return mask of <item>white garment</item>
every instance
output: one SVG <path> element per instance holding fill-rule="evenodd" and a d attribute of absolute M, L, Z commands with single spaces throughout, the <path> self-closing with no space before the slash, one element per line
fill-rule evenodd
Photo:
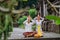
<path fill-rule="evenodd" d="M 40 21 L 36 20 L 36 19 L 35 17 L 36 29 L 37 32 L 37 26 L 40 25 L 41 29 L 40 29 L 42 32 L 42 26 L 41 28 L 42 22 L 42 21 L 45 19 L 41 17 L 41 20 Z"/>
<path fill-rule="evenodd" d="M 34 23 L 33 19 L 32 22 L 28 23 L 27 20 L 22 23 L 25 25 L 25 32 L 32 32 L 32 26 Z"/>

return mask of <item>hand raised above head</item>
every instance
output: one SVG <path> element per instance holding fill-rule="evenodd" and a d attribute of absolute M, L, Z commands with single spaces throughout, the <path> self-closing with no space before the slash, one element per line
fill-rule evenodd
<path fill-rule="evenodd" d="M 30 17 L 30 14 L 27 19 L 29 20 L 33 19 Z"/>

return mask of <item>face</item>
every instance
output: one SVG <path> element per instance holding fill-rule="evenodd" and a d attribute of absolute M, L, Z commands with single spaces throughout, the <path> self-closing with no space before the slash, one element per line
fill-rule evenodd
<path fill-rule="evenodd" d="M 29 14 L 28 19 L 28 23 L 30 23 L 31 18 Z"/>
<path fill-rule="evenodd" d="M 40 20 L 40 16 L 38 14 L 37 19 L 38 20 Z"/>
<path fill-rule="evenodd" d="M 30 19 L 28 19 L 28 23 L 30 23 Z"/>

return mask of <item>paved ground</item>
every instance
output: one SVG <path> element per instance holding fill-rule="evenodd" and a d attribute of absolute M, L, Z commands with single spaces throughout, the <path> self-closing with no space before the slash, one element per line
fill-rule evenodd
<path fill-rule="evenodd" d="M 25 29 L 15 28 L 14 28 L 12 33 L 10 37 L 8 38 L 11 39 L 20 39 L 24 38 L 23 34 L 24 30 Z M 58 34 L 50 32 L 44 32 L 44 36 L 41 38 L 60 38 L 60 34 Z"/>

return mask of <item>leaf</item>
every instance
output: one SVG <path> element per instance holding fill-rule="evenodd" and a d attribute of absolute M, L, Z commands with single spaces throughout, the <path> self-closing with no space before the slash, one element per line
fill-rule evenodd
<path fill-rule="evenodd" d="M 54 20 L 55 18 L 54 16 L 54 19 L 52 15 L 49 15 L 45 17 L 49 20 Z"/>
<path fill-rule="evenodd" d="M 33 19 L 37 13 L 36 9 L 31 9 L 29 10 L 29 14 Z"/>
<path fill-rule="evenodd" d="M 20 18 L 18 22 L 20 23 L 18 24 L 23 24 L 23 23 L 27 18 L 27 16 L 22 16 L 24 17 Z"/>
<path fill-rule="evenodd" d="M 27 18 L 27 16 L 23 16 L 23 20 L 24 22 Z"/>
<path fill-rule="evenodd" d="M 60 25 L 60 20 L 56 20 L 55 23 L 56 25 Z"/>
<path fill-rule="evenodd" d="M 60 17 L 52 15 L 49 15 L 45 17 L 49 20 L 54 20 L 56 25 L 60 25 Z"/>
<path fill-rule="evenodd" d="M 56 20 L 54 21 L 59 20 L 60 20 L 60 17 L 52 15 L 48 15 L 47 17 L 46 15 L 46 19 L 51 20 Z"/>

